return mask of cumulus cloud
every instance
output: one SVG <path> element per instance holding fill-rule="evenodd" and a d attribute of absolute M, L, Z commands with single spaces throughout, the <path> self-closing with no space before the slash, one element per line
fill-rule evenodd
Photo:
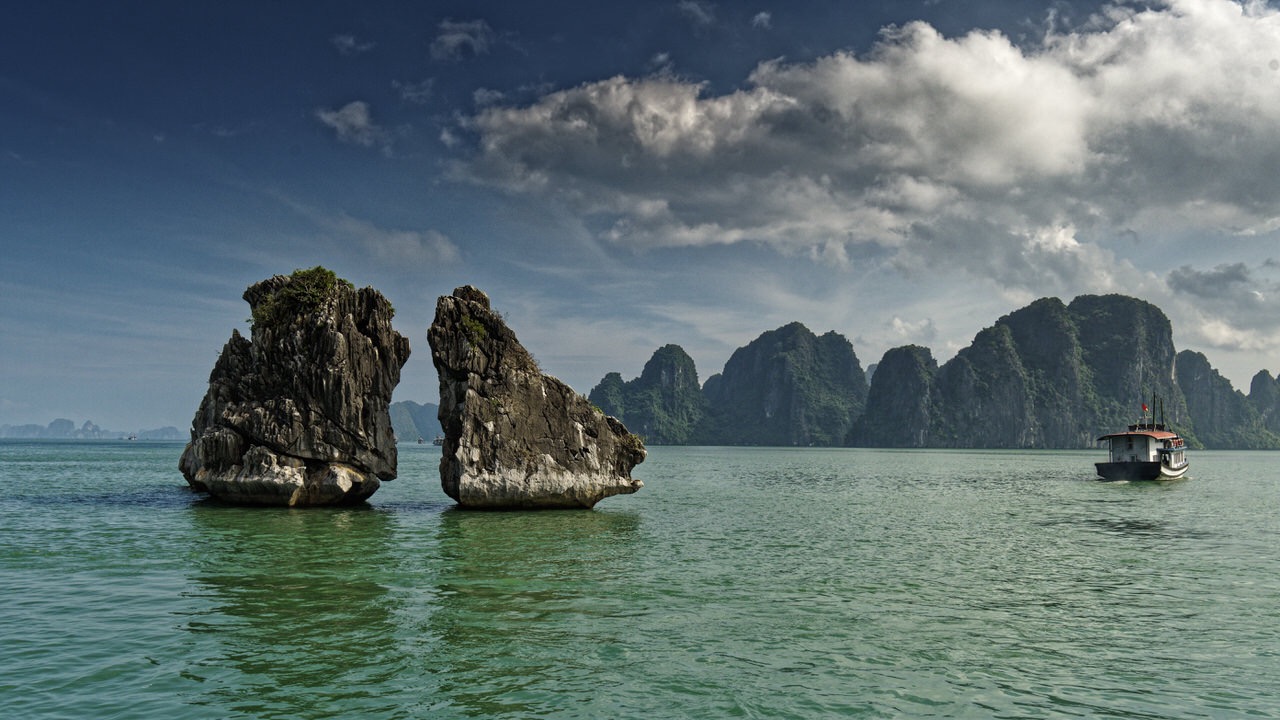
<path fill-rule="evenodd" d="M 380 147 L 384 153 L 389 153 L 391 145 L 391 134 L 373 121 L 368 104 L 362 101 L 354 101 L 336 110 L 316 110 L 316 117 L 325 125 L 333 129 L 340 140 L 367 147 Z"/>
<path fill-rule="evenodd" d="M 1187 301 L 1186 312 L 1199 320 L 1188 328 L 1189 334 L 1199 342 L 1218 348 L 1253 350 L 1274 350 L 1280 347 L 1280 282 L 1268 276 L 1276 266 L 1269 262 L 1254 270 L 1242 263 L 1226 263 L 1203 271 L 1184 264 L 1168 273 L 1166 281 L 1173 292 Z"/>
<path fill-rule="evenodd" d="M 766 29 L 770 29 L 772 26 L 772 16 L 770 12 L 762 11 L 753 16 L 752 21 L 752 26 L 757 28 Z"/>
<path fill-rule="evenodd" d="M 430 54 L 434 60 L 455 60 L 487 54 L 496 37 L 494 32 L 485 20 L 456 21 L 445 19 L 438 25 L 438 33 L 430 46 Z"/>
<path fill-rule="evenodd" d="M 855 263 L 869 252 L 907 273 L 963 271 L 1037 294 L 1121 290 L 1141 272 L 1122 257 L 1132 245 L 1117 240 L 1173 225 L 1225 233 L 1267 233 L 1280 227 L 1280 21 L 1280 13 L 1263 3 L 1225 0 L 1173 0 L 1150 9 L 1116 6 L 1070 29 L 1056 17 L 1038 40 L 1021 46 L 999 32 L 978 30 L 952 38 L 921 22 L 888 29 L 866 55 L 839 52 L 804 63 L 760 63 L 739 90 L 714 95 L 702 84 L 664 74 L 638 78 L 614 77 L 546 94 L 528 106 L 485 106 L 460 124 L 475 143 L 473 156 L 454 167 L 455 177 L 555 199 L 606 241 L 633 248 L 755 243 L 834 264 Z M 712 6 L 688 1 L 680 9 L 692 18 Z"/>
<path fill-rule="evenodd" d="M 889 333 L 901 344 L 915 344 L 928 345 L 934 342 L 938 336 L 938 331 L 933 319 L 927 318 L 913 322 L 894 316 L 887 325 Z"/>

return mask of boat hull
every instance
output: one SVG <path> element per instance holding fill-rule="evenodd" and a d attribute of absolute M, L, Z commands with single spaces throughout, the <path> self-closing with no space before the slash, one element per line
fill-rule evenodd
<path fill-rule="evenodd" d="M 1105 480 L 1120 480 L 1139 481 L 1163 479 L 1174 479 L 1182 476 L 1186 472 L 1188 465 L 1184 464 L 1180 467 L 1171 467 L 1157 461 L 1126 461 L 1122 462 L 1101 462 L 1095 463 L 1097 474 Z"/>

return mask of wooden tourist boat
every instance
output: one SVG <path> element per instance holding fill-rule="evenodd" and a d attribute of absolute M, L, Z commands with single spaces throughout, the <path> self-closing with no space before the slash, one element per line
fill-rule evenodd
<path fill-rule="evenodd" d="M 1145 413 L 1149 408 L 1143 404 L 1144 421 L 1129 426 L 1125 431 L 1107 434 L 1098 438 L 1098 442 L 1109 441 L 1109 461 L 1095 463 L 1098 476 L 1108 480 L 1145 480 L 1172 479 L 1182 477 L 1189 467 L 1184 439 L 1161 422 L 1156 424 L 1154 410 L 1150 422 L 1146 421 Z"/>

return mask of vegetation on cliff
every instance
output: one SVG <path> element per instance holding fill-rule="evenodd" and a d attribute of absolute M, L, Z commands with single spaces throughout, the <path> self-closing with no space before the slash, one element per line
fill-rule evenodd
<path fill-rule="evenodd" d="M 336 298 L 337 289 L 354 290 L 354 284 L 339 277 L 332 271 L 320 265 L 309 269 L 298 269 L 288 276 L 289 282 L 281 283 L 258 284 L 247 290 L 245 299 L 251 304 L 252 320 L 255 328 L 266 325 L 275 325 L 314 313 Z"/>
<path fill-rule="evenodd" d="M 693 359 L 679 345 L 667 345 L 655 351 L 639 377 L 625 383 L 618 373 L 609 373 L 591 392 L 588 399 L 605 413 L 622 419 L 626 426 L 652 444 L 687 444 L 696 439 L 695 431 L 705 418 L 706 405 Z"/>
<path fill-rule="evenodd" d="M 848 341 L 834 332 L 819 337 L 797 322 L 767 333 L 734 352 L 721 373 L 709 377 L 699 393 L 691 383 L 661 396 L 644 377 L 624 382 L 619 374 L 610 372 L 592 392 L 591 401 L 661 443 L 990 448 L 1091 448 L 1097 436 L 1137 421 L 1153 396 L 1160 397 L 1156 411 L 1194 447 L 1237 448 L 1280 448 L 1280 382 L 1264 370 L 1254 377 L 1248 397 L 1232 388 L 1198 353 L 1175 354 L 1170 321 L 1158 307 L 1135 297 L 1116 295 L 1081 295 L 1065 305 L 1059 298 L 1042 298 L 997 320 L 975 336 L 973 342 L 939 368 L 928 348 L 907 345 L 887 351 L 869 384 Z M 673 413 L 654 410 L 674 404 L 690 409 L 674 424 Z M 703 419 L 688 433 L 686 421 L 704 407 Z"/>

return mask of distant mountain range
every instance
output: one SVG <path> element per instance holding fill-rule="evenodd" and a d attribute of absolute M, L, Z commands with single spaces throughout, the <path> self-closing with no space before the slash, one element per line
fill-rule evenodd
<path fill-rule="evenodd" d="M 786 445 L 941 448 L 1093 448 L 1095 437 L 1138 421 L 1145 403 L 1198 448 L 1280 449 L 1280 383 L 1265 370 L 1254 376 L 1248 396 L 1235 389 L 1198 352 L 1175 352 L 1170 321 L 1157 306 L 1123 295 L 1085 296 L 1066 304 L 1056 298 L 1044 298 L 999 319 L 941 367 L 927 347 L 907 346 L 890 349 L 875 367 L 869 384 L 849 341 L 833 331 L 819 337 L 798 322 L 767 332 L 733 354 L 722 371 L 700 385 L 693 360 L 676 344 L 658 349 L 639 377 L 625 382 L 617 372 L 607 374 L 589 395 L 592 402 L 653 444 Z"/>
<path fill-rule="evenodd" d="M 125 439 L 176 441 L 189 440 L 189 434 L 171 426 L 151 430 L 129 431 L 105 430 L 89 420 L 79 424 L 71 420 L 59 418 L 46 425 L 33 424 L 11 425 L 0 425 L 0 438 L 7 439 Z M 433 404 L 421 404 L 410 401 L 391 403 L 390 412 L 394 431 L 399 442 L 416 442 L 419 436 L 428 442 L 443 432 L 436 416 L 437 406 Z"/>
<path fill-rule="evenodd" d="M 36 424 L 10 425 L 0 425 L 0 438 L 13 439 L 126 439 L 175 441 L 188 439 L 186 434 L 171 426 L 151 430 L 133 431 L 124 431 L 104 430 L 89 420 L 78 425 L 72 420 L 59 418 L 44 426 Z"/>
<path fill-rule="evenodd" d="M 834 331 L 818 336 L 798 321 L 767 332 L 733 353 L 721 371 L 700 384 L 694 360 L 678 345 L 670 344 L 656 350 L 638 378 L 624 380 L 618 372 L 608 373 L 588 395 L 591 402 L 652 444 L 949 448 L 1092 448 L 1096 437 L 1138 421 L 1145 403 L 1195 447 L 1230 449 L 1280 449 L 1280 381 L 1263 369 L 1252 378 L 1248 395 L 1236 389 L 1198 352 L 1174 350 L 1170 320 L 1157 306 L 1125 295 L 1084 295 L 1065 304 L 1057 298 L 1042 298 L 997 320 L 947 362 L 939 366 L 929 348 L 913 345 L 892 348 L 865 373 L 849 341 Z M 107 439 L 136 435 L 138 439 L 183 440 L 187 435 L 172 427 L 134 433 L 103 430 L 92 423 L 58 419 L 47 425 L 0 425 L 2 438 Z M 399 442 L 429 441 L 442 434 L 435 405 L 402 400 L 389 406 L 393 429 Z"/>
<path fill-rule="evenodd" d="M 434 404 L 421 404 L 411 401 L 400 401 L 389 404 L 389 412 L 393 429 L 398 442 L 411 443 L 421 439 L 428 442 L 444 433 L 437 416 L 438 406 Z"/>

